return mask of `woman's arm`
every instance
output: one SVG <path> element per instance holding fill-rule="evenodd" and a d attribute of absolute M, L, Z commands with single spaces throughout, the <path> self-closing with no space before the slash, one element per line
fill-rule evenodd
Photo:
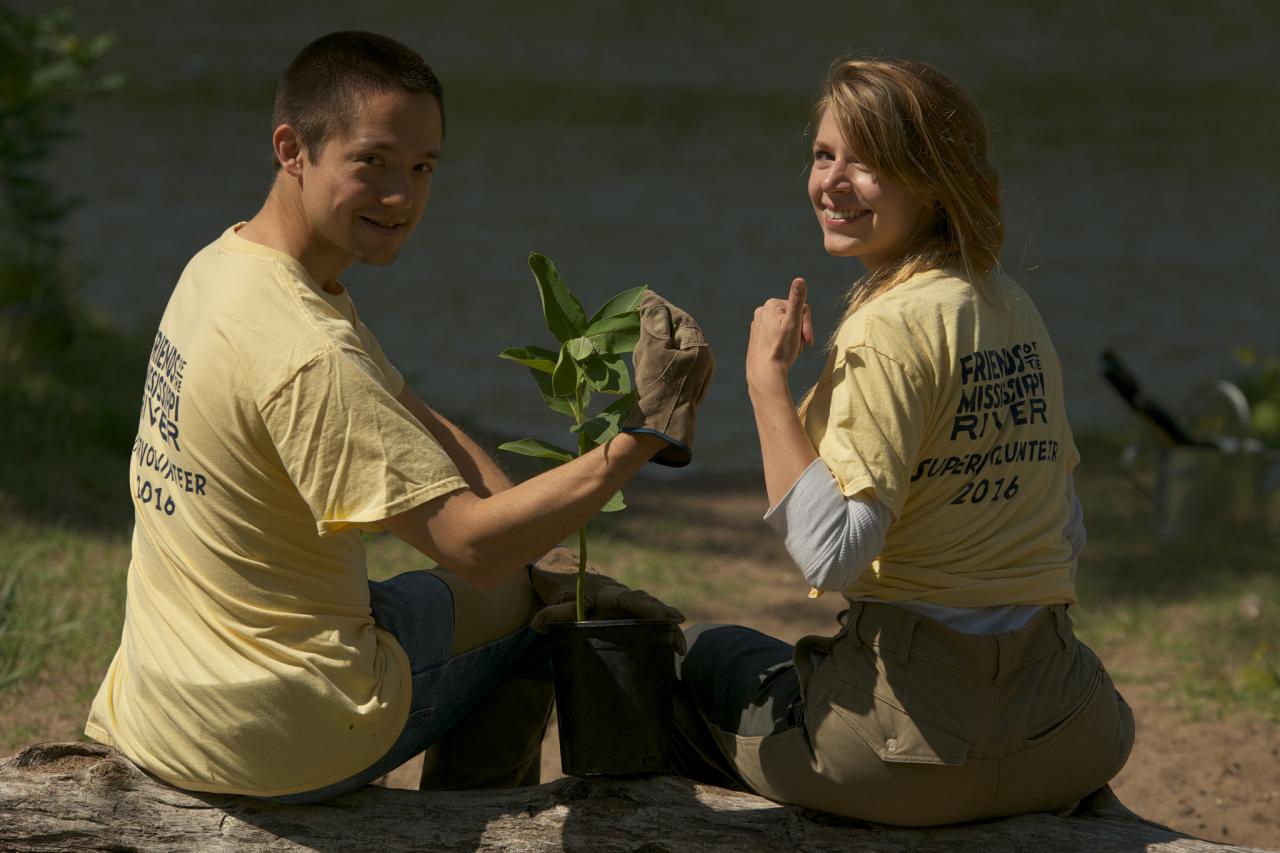
<path fill-rule="evenodd" d="M 892 518 L 887 508 L 873 496 L 865 493 L 846 498 L 825 462 L 818 458 L 808 467 L 782 499 L 770 508 L 763 520 L 781 537 L 788 552 L 814 591 L 845 589 L 881 553 Z"/>
<path fill-rule="evenodd" d="M 751 327 L 746 362 L 746 377 L 760 441 L 768 499 L 771 506 L 778 503 L 817 456 L 797 414 L 786 376 L 804 345 L 813 345 L 813 334 L 810 310 L 806 303 L 807 286 L 802 277 L 793 280 L 787 300 L 771 299 L 757 309 Z"/>

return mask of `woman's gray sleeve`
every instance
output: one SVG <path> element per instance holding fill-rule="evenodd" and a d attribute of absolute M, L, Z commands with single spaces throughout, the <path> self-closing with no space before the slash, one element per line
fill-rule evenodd
<path fill-rule="evenodd" d="M 788 552 L 812 587 L 822 590 L 843 590 L 870 564 L 883 548 L 886 534 L 892 519 L 889 510 L 874 497 L 845 497 L 825 463 L 819 457 L 804 471 L 781 500 L 765 514 L 764 521 L 781 537 Z"/>
<path fill-rule="evenodd" d="M 1070 561 L 1071 565 L 1071 579 L 1075 580 L 1078 563 L 1078 558 L 1086 543 L 1087 539 L 1082 506 L 1075 492 L 1074 485 L 1074 476 L 1068 478 L 1067 491 L 1067 499 L 1071 512 L 1068 523 L 1064 529 L 1064 536 L 1071 547 Z"/>

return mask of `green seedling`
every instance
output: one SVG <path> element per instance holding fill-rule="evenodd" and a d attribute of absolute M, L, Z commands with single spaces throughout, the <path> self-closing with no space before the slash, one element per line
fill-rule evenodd
<path fill-rule="evenodd" d="M 634 350 L 640 334 L 639 306 L 647 286 L 634 287 L 613 297 L 588 318 L 578 299 L 566 287 L 550 258 L 532 252 L 528 260 L 539 290 L 546 327 L 559 343 L 558 351 L 531 345 L 503 350 L 499 357 L 527 366 L 548 409 L 571 418 L 570 433 L 577 438 L 577 454 L 532 437 L 502 444 L 498 449 L 538 459 L 549 468 L 561 465 L 612 439 L 619 432 L 620 422 L 636 403 L 630 375 L 623 355 Z M 585 621 L 584 584 L 588 556 L 586 524 L 579 529 L 579 563 L 576 590 L 576 612 L 578 621 Z M 597 392 L 617 399 L 597 411 L 591 412 L 592 395 Z M 601 510 L 611 512 L 625 508 L 622 492 L 617 492 Z"/>

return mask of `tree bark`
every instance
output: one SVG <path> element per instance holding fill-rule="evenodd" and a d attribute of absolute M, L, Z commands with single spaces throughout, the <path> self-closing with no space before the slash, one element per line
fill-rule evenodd
<path fill-rule="evenodd" d="M 0 848 L 7 851 L 328 850 L 528 851 L 626 851 L 636 853 L 703 851 L 905 851 L 973 849 L 988 851 L 1243 851 L 1251 848 L 1220 845 L 1186 836 L 1138 817 L 1121 805 L 1108 787 L 1087 799 L 1070 817 L 1036 814 L 970 824 L 923 829 L 901 828 L 842 819 L 668 776 L 628 780 L 563 779 L 536 787 L 500 791 L 420 792 L 368 787 L 321 805 L 285 806 L 236 796 L 189 793 L 153 780 L 112 749 L 84 742 L 33 745 L 0 764 Z"/>

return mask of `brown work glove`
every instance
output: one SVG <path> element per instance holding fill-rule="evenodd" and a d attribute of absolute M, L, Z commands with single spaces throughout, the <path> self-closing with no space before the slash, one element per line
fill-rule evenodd
<path fill-rule="evenodd" d="M 549 622 L 576 622 L 576 587 L 578 555 L 567 548 L 557 547 L 537 562 L 530 565 L 530 577 L 536 594 L 545 606 L 535 614 L 529 625 L 538 631 L 545 631 Z M 587 618 L 598 620 L 625 619 L 673 619 L 682 623 L 685 617 L 679 610 L 664 603 L 642 590 L 632 590 L 614 579 L 589 570 L 585 577 L 584 604 Z M 685 653 L 683 632 L 676 631 L 677 652 Z"/>
<path fill-rule="evenodd" d="M 637 402 L 622 424 L 622 431 L 654 434 L 670 443 L 655 455 L 652 461 L 674 467 L 683 467 L 691 461 L 696 409 L 705 395 L 714 371 L 714 357 L 701 329 L 691 316 L 650 290 L 646 292 L 640 305 L 641 331 L 633 356 Z"/>

